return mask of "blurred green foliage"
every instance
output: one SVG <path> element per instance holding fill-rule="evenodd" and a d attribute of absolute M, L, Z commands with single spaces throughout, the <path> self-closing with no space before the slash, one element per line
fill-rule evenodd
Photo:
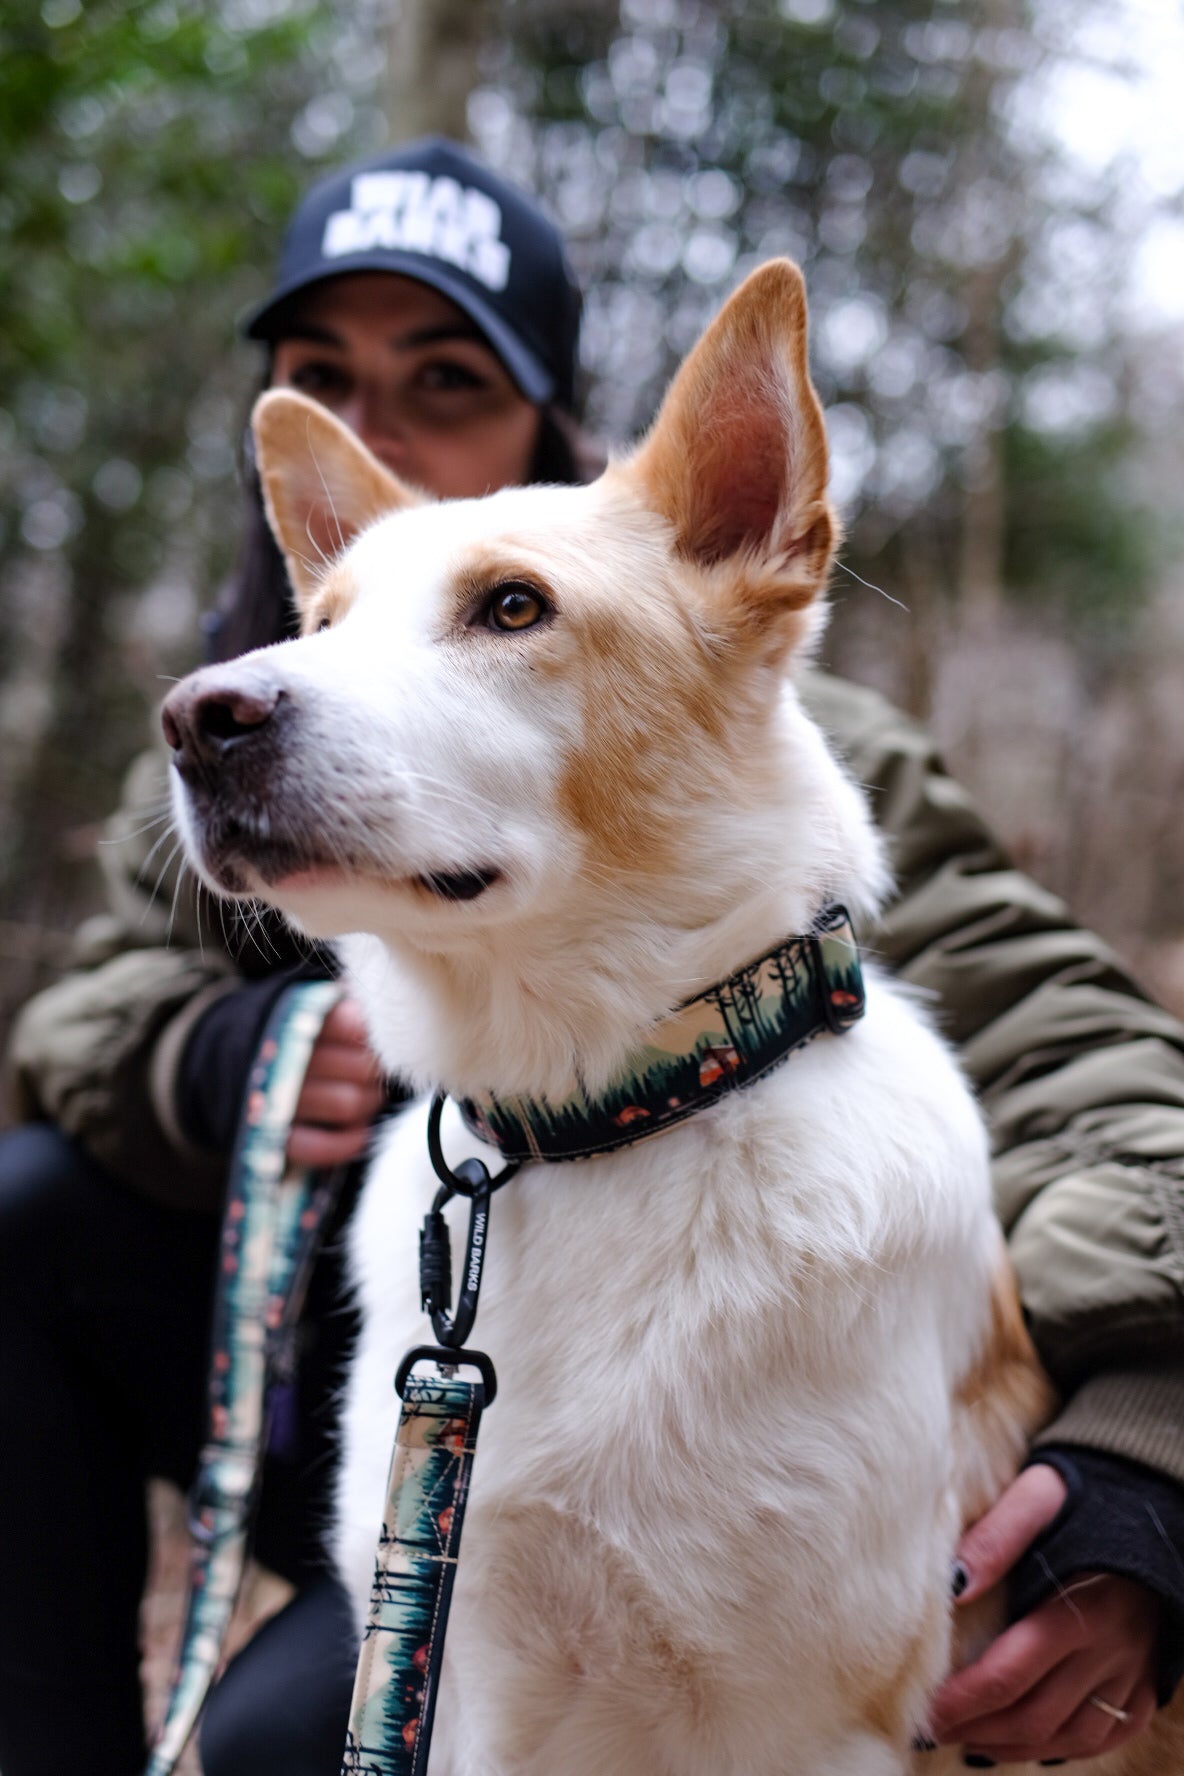
<path fill-rule="evenodd" d="M 24 544 L 43 551 L 87 537 L 79 596 L 96 568 L 105 580 L 136 586 L 159 563 L 162 532 L 189 510 L 195 483 L 220 481 L 233 452 L 222 401 L 212 398 L 206 425 L 192 407 L 199 393 L 231 387 L 244 365 L 226 368 L 236 312 L 261 288 L 285 215 L 309 176 L 309 161 L 292 149 L 291 126 L 316 90 L 335 25 L 329 10 L 303 0 L 295 4 L 91 3 L 15 0 L 0 19 L 0 151 L 6 173 L 0 203 L 0 395 L 9 450 L 0 498 L 7 550 Z M 119 513 L 106 547 L 96 550 L 90 528 Z M 344 145 L 333 135 L 327 154 Z"/>
<path fill-rule="evenodd" d="M 374 104 L 374 21 L 360 8 L 355 34 L 320 0 L 87 0 L 12 0 L 0 16 L 0 609 L 6 640 L 0 686 L 0 811 L 7 840 L 0 857 L 0 894 L 16 910 L 32 903 L 48 926 L 67 921 L 79 887 L 63 864 L 88 848 L 86 827 L 110 807 L 119 771 L 144 740 L 162 665 L 190 665 L 198 655 L 197 609 L 208 601 L 235 544 L 235 440 L 259 372 L 255 352 L 234 346 L 236 316 L 264 289 L 286 214 L 318 165 L 379 139 L 384 123 Z"/>

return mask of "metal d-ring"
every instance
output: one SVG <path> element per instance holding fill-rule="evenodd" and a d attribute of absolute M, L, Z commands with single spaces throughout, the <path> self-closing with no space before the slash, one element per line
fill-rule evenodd
<path fill-rule="evenodd" d="M 404 1399 L 407 1381 L 414 1366 L 421 1360 L 434 1360 L 439 1368 L 451 1371 L 464 1364 L 470 1364 L 480 1371 L 485 1389 L 483 1405 L 488 1406 L 494 1402 L 497 1390 L 497 1379 L 492 1362 L 486 1354 L 480 1351 L 462 1350 L 432 1346 L 416 1346 L 405 1355 L 396 1374 L 395 1389 L 400 1400 Z"/>
<path fill-rule="evenodd" d="M 485 1187 L 491 1192 L 510 1180 L 520 1168 L 521 1161 L 510 1161 L 495 1177 L 491 1177 L 487 1169 L 480 1161 L 472 1160 L 463 1161 L 459 1171 L 453 1171 L 443 1154 L 440 1135 L 441 1117 L 447 1094 L 438 1091 L 434 1096 L 429 1111 L 427 1134 L 429 1156 L 437 1176 L 449 1190 L 449 1194 L 471 1197 L 475 1190 Z M 479 1168 L 480 1176 L 475 1175 L 474 1168 Z"/>

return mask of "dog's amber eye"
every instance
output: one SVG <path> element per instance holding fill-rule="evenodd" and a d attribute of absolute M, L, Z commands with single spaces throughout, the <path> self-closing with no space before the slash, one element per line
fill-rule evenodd
<path fill-rule="evenodd" d="M 509 582 L 497 587 L 490 596 L 487 607 L 487 619 L 490 626 L 505 631 L 523 630 L 536 624 L 546 613 L 547 607 L 541 595 L 535 588 L 524 582 Z"/>

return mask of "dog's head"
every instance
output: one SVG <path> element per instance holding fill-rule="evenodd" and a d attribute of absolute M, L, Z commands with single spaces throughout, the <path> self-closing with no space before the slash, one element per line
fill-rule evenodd
<path fill-rule="evenodd" d="M 263 896 L 316 936 L 363 930 L 438 954 L 485 944 L 495 926 L 525 932 L 557 920 L 594 941 L 597 921 L 663 917 L 685 932 L 711 923 L 777 873 L 770 851 L 797 851 L 806 899 L 831 887 L 837 838 L 819 837 L 817 808 L 794 808 L 793 768 L 778 743 L 780 687 L 789 659 L 813 634 L 836 538 L 822 416 L 808 376 L 803 280 L 788 262 L 771 262 L 747 279 L 683 365 L 646 440 L 591 486 L 508 489 L 483 499 L 438 504 L 399 482 L 326 410 L 289 391 L 264 394 L 253 418 L 263 491 L 302 611 L 302 638 L 193 674 L 168 697 L 162 718 L 175 758 L 180 822 L 198 869 L 223 894 Z"/>

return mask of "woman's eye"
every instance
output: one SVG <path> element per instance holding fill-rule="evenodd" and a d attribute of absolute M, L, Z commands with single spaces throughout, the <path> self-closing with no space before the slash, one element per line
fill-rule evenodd
<path fill-rule="evenodd" d="M 548 607 L 540 593 L 526 583 L 511 582 L 500 586 L 491 594 L 486 609 L 488 626 L 504 631 L 518 631 L 534 626 L 547 614 Z"/>
<path fill-rule="evenodd" d="M 418 375 L 421 387 L 433 391 L 469 390 L 484 387 L 486 382 L 478 373 L 466 365 L 452 361 L 436 361 L 424 366 Z"/>
<path fill-rule="evenodd" d="M 339 367 L 328 363 L 310 362 L 292 369 L 287 379 L 288 385 L 322 402 L 342 398 L 347 393 L 349 385 L 347 376 Z"/>

